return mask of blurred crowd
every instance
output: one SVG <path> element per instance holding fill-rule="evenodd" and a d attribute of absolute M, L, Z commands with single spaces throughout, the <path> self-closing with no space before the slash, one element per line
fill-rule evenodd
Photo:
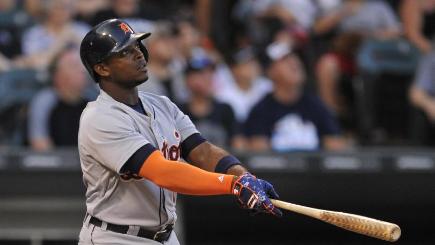
<path fill-rule="evenodd" d="M 95 99 L 99 92 L 98 85 L 91 80 L 81 63 L 78 51 L 81 39 L 96 24 L 109 18 L 123 18 L 138 32 L 153 32 L 145 42 L 151 56 L 148 65 L 149 80 L 140 86 L 140 90 L 168 96 L 190 117 L 204 137 L 218 145 L 230 147 L 236 151 L 275 151 L 279 152 L 325 150 L 344 150 L 363 145 L 404 145 L 435 146 L 435 0 L 198 0 L 0 0 L 0 147 L 27 146 L 35 150 L 44 151 L 59 147 L 76 145 L 80 115 L 87 102 Z"/>

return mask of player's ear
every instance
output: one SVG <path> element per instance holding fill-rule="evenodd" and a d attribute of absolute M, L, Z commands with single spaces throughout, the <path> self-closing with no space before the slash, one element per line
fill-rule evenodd
<path fill-rule="evenodd" d="M 108 66 L 103 63 L 100 63 L 93 66 L 94 71 L 100 76 L 105 77 L 106 77 L 110 75 L 110 71 Z"/>

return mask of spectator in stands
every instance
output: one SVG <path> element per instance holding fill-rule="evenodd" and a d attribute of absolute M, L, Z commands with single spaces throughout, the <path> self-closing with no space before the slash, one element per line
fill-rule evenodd
<path fill-rule="evenodd" d="M 109 8 L 110 4 L 109 0 L 77 0 L 76 3 L 76 8 L 77 12 L 75 18 L 77 20 L 85 22 L 89 24 L 93 24 L 92 21 L 96 13 L 105 10 Z"/>
<path fill-rule="evenodd" d="M 183 65 L 178 60 L 177 53 L 176 40 L 170 24 L 166 22 L 159 22 L 154 25 L 151 37 L 147 39 L 147 46 L 149 51 L 150 59 L 147 66 L 149 71 L 149 78 L 147 82 L 137 87 L 141 90 L 167 96 L 176 103 L 185 102 L 187 98 L 186 95 L 187 93 L 183 78 Z"/>
<path fill-rule="evenodd" d="M 317 86 L 320 97 L 325 105 L 337 116 L 344 129 L 353 130 L 355 129 L 355 114 L 353 90 L 352 83 L 357 73 L 355 61 L 356 57 L 362 38 L 358 33 L 344 33 L 339 35 L 334 39 L 332 47 L 330 51 L 320 57 L 316 69 L 316 76 Z"/>
<path fill-rule="evenodd" d="M 34 67 L 35 68 L 47 68 L 58 52 L 68 46 L 73 45 L 79 46 L 82 39 L 89 29 L 89 26 L 83 23 L 73 21 L 72 18 L 75 12 L 75 6 L 73 0 L 42 0 L 42 6 L 44 17 L 40 24 L 38 24 L 25 31 L 22 41 L 22 49 L 25 56 L 21 61 L 21 65 Z"/>
<path fill-rule="evenodd" d="M 45 0 L 23 0 L 23 8 L 28 15 L 32 17 L 33 20 L 39 20 L 43 19 L 45 14 L 43 8 L 43 1 Z"/>
<path fill-rule="evenodd" d="M 21 53 L 21 49 L 20 45 L 21 41 L 21 32 L 27 27 L 32 24 L 32 19 L 22 10 L 17 5 L 16 1 L 12 0 L 2 0 L 0 3 L 0 52 L 9 59 L 13 58 Z"/>
<path fill-rule="evenodd" d="M 241 0 L 237 5 L 234 12 L 237 19 L 247 25 L 251 35 L 251 39 L 257 44 L 262 44 L 272 42 L 268 38 L 270 35 L 270 30 L 275 28 L 274 25 L 278 19 L 284 26 L 286 30 L 292 37 L 295 41 L 295 44 L 304 45 L 307 41 L 309 36 L 309 32 L 314 21 L 317 7 L 313 1 L 299 0 L 284 1 L 280 0 L 266 0 L 262 1 L 248 0 Z"/>
<path fill-rule="evenodd" d="M 21 37 L 23 30 L 32 24 L 32 20 L 30 16 L 26 14 L 26 12 L 22 10 L 17 6 L 17 2 L 13 0 L 4 0 L 0 2 L 0 71 L 6 71 L 12 68 L 13 64 L 13 59 L 21 54 Z"/>
<path fill-rule="evenodd" d="M 252 107 L 267 93 L 271 91 L 272 85 L 270 81 L 260 75 L 261 69 L 258 63 L 256 56 L 252 47 L 247 47 L 236 50 L 229 55 L 227 62 L 230 72 L 229 71 L 228 81 L 218 88 L 215 92 L 216 98 L 225 103 L 227 103 L 231 106 L 235 113 L 236 118 L 239 123 L 244 123 Z"/>
<path fill-rule="evenodd" d="M 346 145 L 340 134 L 339 126 L 334 118 L 328 110 L 318 98 L 308 92 L 304 91 L 304 84 L 306 75 L 301 62 L 297 55 L 292 52 L 290 45 L 286 42 L 275 42 L 267 46 L 263 58 L 263 62 L 268 76 L 273 82 L 274 87 L 272 92 L 264 97 L 259 103 L 254 106 L 248 118 L 244 128 L 250 143 L 251 149 L 259 151 L 264 150 L 284 151 L 301 150 L 316 150 L 322 148 L 329 150 L 337 150 L 344 149 Z"/>
<path fill-rule="evenodd" d="M 207 49 L 210 47 L 204 46 L 201 42 L 201 35 L 192 17 L 190 16 L 182 16 L 175 24 L 173 29 L 175 37 L 177 54 L 174 62 L 177 66 L 181 66 L 184 70 L 189 62 L 193 57 L 197 57 L 206 56 L 209 58 L 217 65 L 220 63 L 220 55 L 215 50 Z M 189 98 L 189 93 L 183 89 L 178 99 L 182 102 L 186 102 Z M 216 76 L 217 71 L 215 69 L 213 77 L 215 84 L 218 79 L 217 74 Z"/>
<path fill-rule="evenodd" d="M 238 125 L 231 107 L 227 104 L 217 102 L 213 97 L 213 83 L 212 78 L 214 66 L 210 58 L 203 56 L 196 56 L 191 58 L 189 61 L 185 71 L 186 77 L 185 82 L 191 94 L 190 100 L 186 104 L 182 104 L 180 108 L 184 113 L 188 115 L 195 124 L 200 132 L 209 140 L 214 142 L 218 145 L 225 145 L 237 148 L 243 148 L 243 140 L 240 135 Z"/>
<path fill-rule="evenodd" d="M 433 43 L 432 43 L 435 39 L 435 0 L 402 0 L 400 7 L 400 14 L 403 24 L 404 33 L 409 40 L 415 45 L 424 53 L 429 53 L 433 48 Z"/>
<path fill-rule="evenodd" d="M 401 27 L 399 22 L 396 17 L 394 12 L 388 4 L 380 0 L 372 0 L 368 1 L 364 0 L 344 0 L 343 4 L 321 15 L 315 22 L 313 29 L 315 34 L 322 34 L 336 30 L 340 32 L 356 32 L 368 37 L 383 39 L 396 38 L 401 32 Z"/>
<path fill-rule="evenodd" d="M 34 97 L 30 105 L 29 113 L 28 128 L 30 146 L 33 150 L 44 151 L 60 146 L 73 146 L 77 144 L 77 136 L 79 124 L 79 118 L 89 99 L 84 97 L 85 91 L 88 84 L 88 78 L 80 59 L 78 50 L 74 48 L 70 48 L 63 51 L 55 58 L 52 67 L 51 65 L 52 86 L 41 91 Z"/>
<path fill-rule="evenodd" d="M 260 1 L 248 0 L 240 1 L 237 12 L 241 15 L 247 16 L 252 15 L 256 17 L 277 17 L 283 21 L 287 26 L 291 26 L 298 25 L 306 30 L 310 29 L 315 17 L 316 8 L 315 4 L 311 1 L 301 0 L 283 1 L 279 0 L 268 0 Z"/>
<path fill-rule="evenodd" d="M 413 134 L 417 139 L 418 142 L 430 145 L 435 145 L 435 78 L 434 74 L 435 68 L 435 50 L 423 57 L 420 63 L 413 83 L 410 89 L 410 98 L 411 104 L 424 114 L 424 118 L 421 123 L 412 128 Z"/>
<path fill-rule="evenodd" d="M 179 58 L 185 62 L 191 58 L 195 54 L 202 53 L 198 55 L 202 55 L 203 51 L 200 47 L 201 47 L 200 39 L 201 37 L 199 32 L 195 25 L 194 20 L 185 18 L 187 19 L 182 19 L 177 22 L 175 28 L 175 32 L 177 44 L 177 49 L 180 56 Z"/>
<path fill-rule="evenodd" d="M 92 26 L 96 25 L 101 22 L 108 19 L 115 18 L 119 18 L 123 19 L 137 32 L 149 32 L 152 28 L 152 21 L 147 20 L 142 8 L 141 8 L 139 0 L 110 0 L 111 5 L 108 9 L 104 9 L 97 12 L 91 22 Z"/>

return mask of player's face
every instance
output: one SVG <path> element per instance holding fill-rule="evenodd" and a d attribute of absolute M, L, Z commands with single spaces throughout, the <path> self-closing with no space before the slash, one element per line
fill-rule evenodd
<path fill-rule="evenodd" d="M 126 48 L 106 61 L 105 63 L 108 73 L 109 80 L 117 84 L 122 87 L 129 88 L 133 88 L 140 84 L 144 82 L 148 79 L 147 68 L 146 69 L 147 63 L 141 50 L 138 43 L 136 43 Z"/>

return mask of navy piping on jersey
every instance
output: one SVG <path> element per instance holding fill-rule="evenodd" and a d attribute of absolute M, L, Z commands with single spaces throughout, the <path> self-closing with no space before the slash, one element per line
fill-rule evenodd
<path fill-rule="evenodd" d="M 121 169 L 121 173 L 125 173 L 128 172 L 136 174 L 139 174 L 141 168 L 143 164 L 146 160 L 153 152 L 157 150 L 157 149 L 150 144 L 146 144 L 138 149 L 126 162 Z"/>
<path fill-rule="evenodd" d="M 121 173 L 131 172 L 130 173 L 138 174 L 143 164 L 146 160 L 153 152 L 157 150 L 155 147 L 150 144 L 146 144 L 138 149 L 126 162 L 121 169 Z M 206 141 L 199 133 L 195 133 L 190 136 L 185 140 L 181 144 L 181 151 L 183 159 L 187 160 L 189 153 L 196 147 L 202 143 Z"/>
<path fill-rule="evenodd" d="M 188 156 L 193 149 L 199 145 L 206 141 L 206 139 L 202 137 L 200 133 L 194 133 L 183 141 L 181 144 L 181 155 L 183 159 L 188 160 Z"/>

